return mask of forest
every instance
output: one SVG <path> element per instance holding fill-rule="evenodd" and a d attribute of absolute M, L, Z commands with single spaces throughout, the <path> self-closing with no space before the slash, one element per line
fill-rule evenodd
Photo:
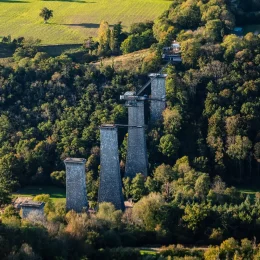
<path fill-rule="evenodd" d="M 227 0 L 172 0 L 170 8 L 154 21 L 133 24 L 129 32 L 125 32 L 120 22 L 111 27 L 104 20 L 100 25 L 97 39 L 88 37 L 78 50 L 54 58 L 39 50 L 37 39 L 20 39 L 3 38 L 2 44 L 14 51 L 12 64 L 0 65 L 0 205 L 3 209 L 0 226 L 0 258 L 5 259 L 205 259 L 260 259 L 259 235 L 260 227 L 260 192 L 252 196 L 241 193 L 237 187 L 245 185 L 253 188 L 260 178 L 260 66 L 260 36 L 249 32 L 241 38 L 234 33 L 234 28 L 241 23 L 243 1 L 237 6 Z M 127 109 L 119 99 L 120 94 L 138 87 L 147 81 L 148 73 L 158 71 L 165 63 L 161 60 L 162 48 L 171 44 L 176 39 L 181 45 L 183 63 L 166 67 L 167 108 L 163 113 L 163 121 L 151 125 L 147 114 L 147 136 L 149 175 L 146 179 L 139 173 L 132 180 L 124 177 L 127 139 L 126 130 L 119 131 L 120 161 L 124 198 L 134 200 L 133 210 L 123 212 L 118 211 L 109 203 L 100 204 L 96 214 L 66 212 L 64 204 L 52 202 L 47 195 L 39 195 L 46 203 L 44 220 L 22 220 L 11 204 L 11 193 L 28 185 L 54 185 L 65 188 L 65 169 L 63 161 L 66 157 L 86 158 L 86 172 L 88 199 L 92 208 L 96 208 L 99 180 L 99 126 L 104 123 L 127 123 Z M 134 70 L 102 65 L 102 59 L 136 51 L 146 48 L 150 50 L 141 65 Z M 165 246 L 155 255 L 142 255 L 138 247 L 148 246 Z M 101 66 L 95 66 L 96 60 L 101 60 Z M 190 245 L 199 247 L 191 251 Z"/>

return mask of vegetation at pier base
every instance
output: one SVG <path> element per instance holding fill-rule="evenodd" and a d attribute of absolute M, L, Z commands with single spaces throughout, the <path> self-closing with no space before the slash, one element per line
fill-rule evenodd
<path fill-rule="evenodd" d="M 168 10 L 155 20 L 132 24 L 127 32 L 123 22 L 99 21 L 97 39 L 84 34 L 81 48 L 68 51 L 59 56 L 46 53 L 39 40 L 26 37 L 15 38 L 8 36 L 1 38 L 0 57 L 11 56 L 9 63 L 1 62 L 0 72 L 0 259 L 64 260 L 73 259 L 201 259 L 210 260 L 260 259 L 260 195 L 258 182 L 260 178 L 260 36 L 249 32 L 243 38 L 233 34 L 234 27 L 241 24 L 247 12 L 259 12 L 248 8 L 241 1 L 215 0 L 172 0 Z M 119 96 L 126 91 L 134 91 L 147 82 L 147 73 L 158 71 L 165 63 L 161 58 L 162 48 L 169 45 L 174 39 L 180 43 L 182 51 L 182 63 L 168 65 L 164 72 L 168 74 L 166 83 L 167 105 L 161 121 L 156 124 L 149 124 L 148 103 L 145 108 L 148 127 L 146 131 L 149 163 L 147 179 L 140 172 L 132 179 L 124 177 L 127 141 L 126 129 L 119 128 L 120 166 L 125 200 L 133 201 L 133 207 L 122 212 L 109 203 L 97 204 L 100 168 L 100 153 L 99 126 L 104 123 L 127 124 L 127 109 L 119 100 Z M 80 213 L 66 212 L 64 201 L 65 175 L 63 160 L 67 157 L 86 158 L 86 182 L 89 205 L 92 210 Z M 44 216 L 30 214 L 28 219 L 21 219 L 19 212 L 10 202 L 17 196 L 31 196 L 36 201 L 45 201 Z M 41 25 L 50 28 L 60 14 L 45 1 L 42 5 L 55 11 L 50 24 Z M 13 1 L 0 4 L 11 7 L 20 4 Z M 25 9 L 28 3 L 23 3 Z"/>

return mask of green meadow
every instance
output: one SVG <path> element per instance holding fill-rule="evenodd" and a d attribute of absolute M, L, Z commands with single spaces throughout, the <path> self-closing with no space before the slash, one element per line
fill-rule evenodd
<path fill-rule="evenodd" d="M 65 189 L 54 186 L 28 186 L 19 190 L 18 192 L 14 193 L 13 192 L 13 197 L 32 197 L 36 196 L 40 194 L 49 194 L 51 199 L 55 202 L 61 201 L 65 201 L 66 195 Z"/>
<path fill-rule="evenodd" d="M 96 37 L 98 28 L 101 21 L 105 20 L 111 25 L 121 21 L 125 31 L 133 23 L 149 20 L 153 20 L 169 7 L 172 1 L 162 0 L 0 0 L 0 37 L 10 35 L 14 38 L 21 36 L 41 39 L 41 44 L 47 45 L 58 44 L 68 44 L 81 43 L 89 36 Z M 44 7 L 53 10 L 53 16 L 46 25 L 43 21 L 39 16 L 40 10 Z"/>

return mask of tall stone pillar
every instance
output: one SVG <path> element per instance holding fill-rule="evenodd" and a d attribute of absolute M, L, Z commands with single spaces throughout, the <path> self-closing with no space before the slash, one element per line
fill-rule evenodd
<path fill-rule="evenodd" d="M 125 209 L 123 196 L 122 191 L 122 182 L 120 172 L 119 158 L 118 147 L 118 134 L 117 127 L 113 125 L 102 125 L 100 128 L 100 143 L 101 141 L 100 150 L 100 181 L 98 197 L 98 203 L 105 202 L 111 202 L 116 207 L 114 208 L 123 210 Z"/>
<path fill-rule="evenodd" d="M 85 209 L 87 209 L 88 203 L 87 203 L 86 180 L 85 166 L 86 160 L 81 158 L 68 158 L 64 160 L 64 161 L 66 168 L 66 206 L 67 210 L 73 210 L 77 212 L 81 212 Z"/>
<path fill-rule="evenodd" d="M 167 74 L 162 74 L 152 73 L 148 76 L 152 79 L 151 86 L 151 98 L 154 99 L 161 99 L 166 96 L 166 80 Z M 165 109 L 166 107 L 166 103 L 165 101 L 155 100 L 151 100 L 150 111 L 150 118 L 151 122 L 155 122 L 161 120 L 162 118 L 162 113 Z"/>
<path fill-rule="evenodd" d="M 142 173 L 146 178 L 147 174 L 147 169 L 148 165 L 147 154 L 146 141 L 145 132 L 144 109 L 144 101 L 136 101 L 136 106 L 128 106 L 128 135 L 127 150 L 127 154 L 125 172 L 126 177 L 134 178 L 137 173 Z"/>

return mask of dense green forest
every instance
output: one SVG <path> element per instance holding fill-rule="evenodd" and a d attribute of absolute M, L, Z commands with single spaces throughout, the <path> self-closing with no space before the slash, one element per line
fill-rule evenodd
<path fill-rule="evenodd" d="M 14 50 L 12 65 L 2 65 L 0 71 L 0 206 L 9 203 L 11 192 L 29 184 L 42 185 L 52 183 L 59 186 L 65 186 L 65 174 L 63 160 L 67 157 L 79 157 L 86 158 L 88 198 L 92 206 L 96 206 L 99 178 L 99 126 L 103 123 L 127 123 L 127 110 L 119 100 L 119 95 L 146 82 L 148 73 L 157 71 L 164 65 L 161 56 L 162 48 L 169 45 L 175 38 L 182 46 L 182 64 L 167 66 L 167 107 L 163 114 L 163 121 L 151 125 L 147 117 L 147 139 L 149 163 L 149 177 L 145 180 L 140 173 L 132 180 L 123 177 L 127 141 L 126 132 L 120 130 L 119 134 L 121 169 L 125 199 L 132 198 L 135 203 L 132 211 L 116 211 L 113 206 L 105 203 L 100 206 L 96 215 L 66 213 L 63 204 L 54 205 L 47 199 L 45 209 L 47 220 L 30 223 L 20 218 L 10 205 L 1 216 L 0 233 L 0 255 L 5 259 L 180 259 L 186 255 L 190 257 L 184 259 L 259 259 L 260 205 L 260 193 L 252 197 L 243 195 L 234 186 L 246 183 L 250 186 L 260 178 L 260 36 L 249 33 L 241 38 L 232 33 L 242 14 L 243 0 L 238 7 L 226 0 L 173 0 L 171 7 L 153 22 L 134 24 L 128 33 L 124 32 L 120 22 L 111 28 L 105 21 L 100 24 L 98 40 L 88 38 L 78 51 L 51 58 L 45 53 L 38 51 L 37 40 L 4 38 L 2 43 Z M 113 65 L 97 67 L 89 61 L 135 51 L 150 47 L 149 54 L 135 71 L 128 71 L 125 67 L 117 71 Z M 180 243 L 188 245 L 219 245 L 204 251 L 191 251 L 179 246 L 166 248 L 158 255 L 141 256 L 138 250 L 119 247 L 135 247 L 147 245 L 166 245 Z"/>

